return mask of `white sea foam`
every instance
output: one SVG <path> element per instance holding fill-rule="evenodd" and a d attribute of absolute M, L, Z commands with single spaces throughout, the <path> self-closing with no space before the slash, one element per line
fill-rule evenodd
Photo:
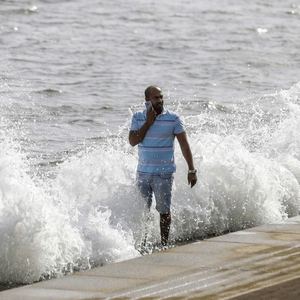
<path fill-rule="evenodd" d="M 100 143 L 74 154 L 67 155 L 63 163 L 55 166 L 51 177 L 39 176 L 17 139 L 13 129 L 8 130 L 2 123 L 2 131 L 0 163 L 0 259 L 1 267 L 0 274 L 1 282 L 30 283 L 41 279 L 107 264 L 139 256 L 138 250 L 147 232 L 147 245 L 156 245 L 159 241 L 159 217 L 157 212 L 152 208 L 149 214 L 135 184 L 135 173 L 137 162 L 137 149 L 130 147 L 127 140 L 129 119 L 127 125 L 120 128 L 114 137 L 108 131 L 107 138 Z M 191 117 L 186 117 L 187 130 L 196 166 L 199 172 L 197 185 L 192 189 L 187 185 L 187 167 L 176 141 L 176 156 L 177 168 L 173 191 L 171 239 L 175 244 L 184 240 L 192 240 L 221 234 L 230 231 L 237 231 L 264 223 L 277 221 L 299 214 L 299 182 L 300 174 L 299 151 L 299 105 L 289 99 L 294 95 L 294 88 L 284 93 L 278 93 L 273 97 L 282 98 L 286 116 L 278 121 L 261 122 L 260 126 L 266 130 L 253 129 L 252 124 L 244 128 L 248 135 L 252 132 L 252 136 L 245 136 L 237 126 L 231 127 L 228 135 L 228 121 L 221 115 L 206 113 Z M 266 139 L 255 147 L 250 146 L 249 141 L 257 140 L 253 135 L 264 132 Z M 209 120 L 211 125 L 217 123 L 213 133 L 203 125 Z M 254 113 L 250 118 L 258 118 Z"/>
<path fill-rule="evenodd" d="M 66 162 L 61 166 L 55 179 L 40 179 L 31 174 L 27 164 L 28 160 L 19 150 L 14 148 L 14 142 L 5 140 L 1 142 L 0 175 L 0 235 L 1 239 L 0 256 L 1 269 L 0 274 L 1 282 L 30 283 L 40 279 L 59 275 L 77 270 L 98 266 L 138 256 L 138 252 L 134 247 L 134 241 L 131 229 L 123 230 L 122 221 L 123 209 L 118 216 L 119 221 L 112 222 L 112 209 L 104 206 L 103 201 L 112 198 L 116 202 L 128 201 L 124 209 L 131 210 L 136 202 L 135 188 L 127 189 L 127 194 L 123 192 L 124 178 L 119 170 L 113 173 L 112 155 L 107 157 L 107 166 L 104 162 L 105 152 L 99 151 L 97 155 L 87 154 L 82 157 L 75 157 Z M 128 199 L 132 202 L 130 207 Z"/>

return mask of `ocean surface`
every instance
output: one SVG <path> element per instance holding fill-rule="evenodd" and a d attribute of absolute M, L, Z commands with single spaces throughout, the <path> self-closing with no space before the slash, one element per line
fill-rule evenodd
<path fill-rule="evenodd" d="M 46 0 L 27 1 L 3 0 L 0 5 L 0 144 L 0 284 L 13 285 L 25 284 L 140 256 L 140 246 L 147 231 L 149 252 L 155 251 L 159 240 L 158 213 L 153 209 L 148 213 L 135 187 L 135 172 L 137 164 L 137 148 L 129 146 L 128 135 L 132 113 L 144 108 L 144 89 L 154 83 L 162 88 L 165 98 L 165 107 L 180 114 L 185 124 L 196 167 L 199 173 L 197 185 L 192 189 L 186 184 L 187 167 L 176 141 L 177 171 L 175 175 L 172 209 L 171 245 L 197 240 L 284 219 L 298 214 L 300 205 L 299 191 L 300 175 L 300 34 L 300 4 L 295 1 L 257 0 L 248 2 L 240 0 L 201 1 L 179 0 L 160 1 L 124 0 L 100 1 L 70 0 L 66 1 Z"/>

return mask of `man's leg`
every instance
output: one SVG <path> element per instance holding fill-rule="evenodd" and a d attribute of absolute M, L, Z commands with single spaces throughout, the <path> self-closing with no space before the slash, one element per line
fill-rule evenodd
<path fill-rule="evenodd" d="M 152 198 L 153 194 L 151 186 L 152 177 L 148 174 L 141 174 L 137 173 L 137 186 L 139 190 L 141 193 L 142 197 L 146 202 L 149 209 L 149 211 L 152 203 Z M 147 244 L 148 230 L 149 216 L 148 216 L 146 221 L 145 232 L 144 237 L 141 243 L 141 253 L 147 252 L 146 245 Z"/>
<path fill-rule="evenodd" d="M 148 206 L 149 210 L 152 204 L 152 199 L 153 193 L 151 185 L 152 180 L 152 176 L 148 174 L 141 174 L 137 173 L 137 186 L 143 198 L 146 202 L 147 204 L 147 208 Z"/>
<path fill-rule="evenodd" d="M 162 246 L 166 246 L 168 242 L 169 233 L 171 221 L 171 213 L 169 212 L 170 213 L 162 214 L 161 212 L 160 217 L 160 224 L 161 236 L 161 240 Z"/>
<path fill-rule="evenodd" d="M 161 174 L 155 176 L 154 179 L 155 181 L 153 185 L 153 188 L 156 199 L 156 209 L 160 214 L 160 220 L 161 240 L 162 246 L 166 246 L 168 242 L 170 228 L 171 220 L 171 215 L 170 211 L 172 191 L 172 186 L 174 177 L 173 174 Z"/>

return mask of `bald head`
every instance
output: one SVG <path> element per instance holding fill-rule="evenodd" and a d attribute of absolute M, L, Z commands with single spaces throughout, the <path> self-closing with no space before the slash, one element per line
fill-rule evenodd
<path fill-rule="evenodd" d="M 160 91 L 161 93 L 161 90 L 158 86 L 152 85 L 148 87 L 147 87 L 145 91 L 145 98 L 149 98 L 151 95 L 153 91 Z"/>

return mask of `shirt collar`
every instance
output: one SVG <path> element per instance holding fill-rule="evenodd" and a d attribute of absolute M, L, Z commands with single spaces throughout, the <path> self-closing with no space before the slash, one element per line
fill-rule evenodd
<path fill-rule="evenodd" d="M 159 115 L 158 116 L 158 117 L 166 114 L 167 112 L 167 111 L 164 107 L 163 110 L 161 114 Z M 147 109 L 146 108 L 143 112 L 144 117 L 146 118 Z"/>

